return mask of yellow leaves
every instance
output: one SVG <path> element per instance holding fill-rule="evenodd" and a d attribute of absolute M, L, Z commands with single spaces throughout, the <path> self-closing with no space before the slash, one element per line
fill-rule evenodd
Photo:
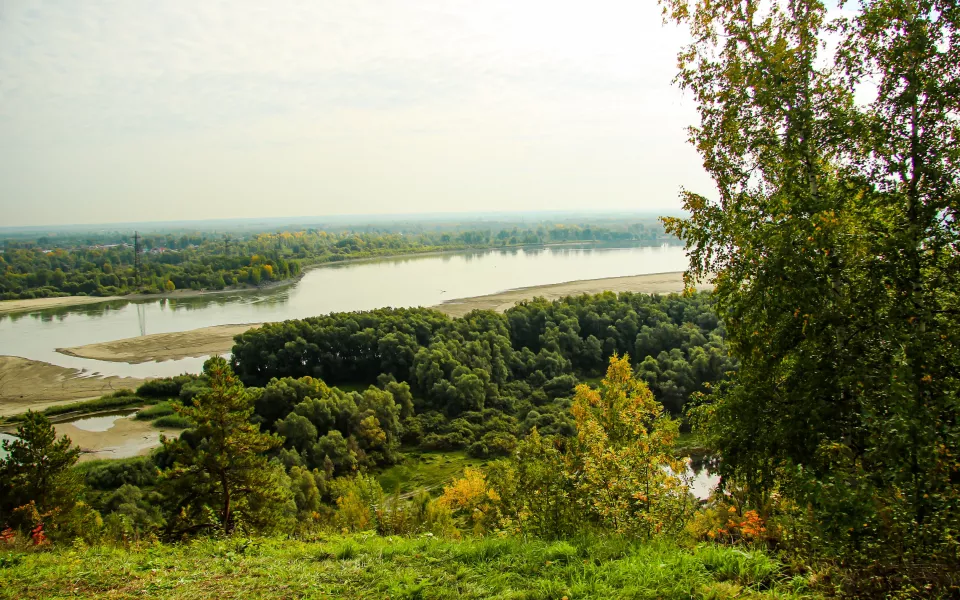
<path fill-rule="evenodd" d="M 677 435 L 677 423 L 664 416 L 663 409 L 643 382 L 634 378 L 628 357 L 613 356 L 605 378 L 596 391 L 581 385 L 577 390 L 572 411 L 577 421 L 578 435 L 571 451 L 572 472 L 578 472 L 578 490 L 595 513 L 617 531 L 649 534 L 673 523 L 679 507 L 672 505 L 686 497 L 685 492 L 677 493 L 684 485 L 673 466 L 672 447 Z"/>

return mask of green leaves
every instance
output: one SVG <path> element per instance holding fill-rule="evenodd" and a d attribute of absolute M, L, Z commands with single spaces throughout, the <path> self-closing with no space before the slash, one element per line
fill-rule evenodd
<path fill-rule="evenodd" d="M 695 42 L 681 53 L 678 82 L 696 97 L 701 119 L 691 136 L 719 190 L 716 198 L 683 192 L 689 220 L 665 220 L 666 228 L 686 241 L 691 260 L 689 277 L 715 273 L 715 297 L 733 352 L 741 364 L 735 384 L 714 394 L 714 405 L 698 409 L 722 458 L 723 475 L 748 484 L 758 503 L 777 487 L 815 509 L 815 523 L 829 544 L 820 550 L 855 559 L 956 556 L 960 498 L 957 469 L 943 456 L 957 456 L 960 323 L 957 319 L 960 263 L 957 217 L 960 122 L 958 9 L 955 2 L 932 0 L 873 0 L 829 24 L 823 3 L 810 0 L 771 5 L 761 17 L 754 2 L 665 0 L 667 16 L 690 27 Z M 830 32 L 840 40 L 834 55 L 821 42 Z M 876 97 L 864 100 L 867 83 L 876 83 Z M 861 523 L 855 528 L 844 526 L 848 517 Z"/>

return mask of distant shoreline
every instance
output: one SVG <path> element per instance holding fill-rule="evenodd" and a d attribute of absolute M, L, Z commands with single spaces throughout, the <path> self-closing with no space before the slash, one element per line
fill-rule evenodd
<path fill-rule="evenodd" d="M 301 274 L 296 277 L 270 282 L 257 287 L 227 288 L 220 290 L 197 290 L 187 289 L 153 294 L 135 293 L 119 296 L 70 296 L 0 301 L 0 316 L 4 315 L 102 303 L 107 302 L 191 298 L 213 295 L 255 293 L 297 284 L 309 271 L 333 266 L 407 257 L 416 257 L 503 250 L 558 247 L 577 245 L 597 245 L 609 242 L 595 241 L 573 241 L 542 244 L 525 244 L 495 247 L 468 247 L 446 250 L 435 250 L 343 259 L 335 261 L 314 262 L 303 265 Z M 637 242 L 636 246 L 644 246 Z"/>

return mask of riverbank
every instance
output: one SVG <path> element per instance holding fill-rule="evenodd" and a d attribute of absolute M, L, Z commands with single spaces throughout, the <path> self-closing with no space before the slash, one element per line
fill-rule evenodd
<path fill-rule="evenodd" d="M 114 362 L 141 363 L 151 361 L 175 360 L 230 352 L 233 345 L 233 337 L 252 328 L 259 327 L 262 323 L 250 323 L 209 327 L 173 333 L 162 333 L 56 350 L 61 353 L 82 358 Z M 674 293 L 683 291 L 682 271 L 666 273 L 574 281 L 562 283 L 521 288 L 488 295 L 451 300 L 433 307 L 452 317 L 458 317 L 476 309 L 504 312 L 520 301 L 540 297 L 553 300 L 572 295 L 593 294 L 603 292 Z M 703 284 L 699 289 L 710 289 L 710 284 Z"/>
<path fill-rule="evenodd" d="M 99 377 L 91 376 L 83 371 L 13 356 L 0 356 L 0 417 L 23 413 L 29 410 L 41 410 L 48 407 L 70 401 L 89 399 L 112 393 L 120 389 L 135 389 L 145 380 L 128 377 Z"/>
<path fill-rule="evenodd" d="M 0 301 L 0 315 L 39 311 L 49 309 L 61 308 L 119 301 L 130 302 L 143 300 L 176 299 L 193 298 L 214 295 L 261 292 L 295 284 L 304 276 L 302 274 L 297 277 L 268 283 L 257 287 L 233 287 L 220 290 L 176 290 L 172 292 L 153 294 L 138 293 L 121 296 L 68 296 L 52 298 L 43 298 L 20 300 L 10 300 Z"/>

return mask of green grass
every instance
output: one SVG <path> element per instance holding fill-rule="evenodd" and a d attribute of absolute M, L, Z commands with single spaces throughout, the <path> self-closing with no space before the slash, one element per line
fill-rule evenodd
<path fill-rule="evenodd" d="M 136 550 L 106 546 L 23 553 L 0 550 L 0 597 L 23 598 L 109 597 L 114 598 L 303 598 L 480 599 L 600 599 L 621 598 L 678 599 L 703 598 L 817 598 L 802 577 L 790 577 L 782 566 L 764 553 L 708 545 L 686 550 L 666 541 L 651 543 L 629 542 L 616 538 L 548 542 L 510 538 L 472 538 L 462 541 L 421 538 L 381 537 L 361 534 L 348 537 L 332 536 L 322 541 L 306 542 L 276 538 L 204 540 L 178 545 L 146 545 Z"/>
<path fill-rule="evenodd" d="M 429 452 L 409 451 L 404 453 L 404 461 L 381 472 L 378 477 L 381 486 L 386 493 L 393 494 L 399 484 L 401 493 L 406 493 L 422 488 L 436 489 L 463 472 L 464 468 L 483 464 L 485 460 L 468 457 L 465 452 Z"/>
<path fill-rule="evenodd" d="M 174 410 L 171 401 L 162 401 L 157 404 L 145 408 L 137 412 L 135 416 L 136 420 L 154 420 L 158 418 L 174 414 Z"/>
<path fill-rule="evenodd" d="M 121 390 L 115 393 L 95 399 L 52 406 L 41 411 L 46 417 L 53 417 L 69 413 L 82 414 L 129 407 L 153 404 L 157 400 L 146 399 L 136 396 L 131 390 Z M 10 416 L 5 419 L 6 422 L 15 423 L 23 421 L 26 413 Z"/>
<path fill-rule="evenodd" d="M 680 456 L 709 454 L 709 450 L 706 445 L 706 440 L 701 436 L 695 433 L 689 432 L 682 432 L 679 436 L 674 448 L 676 455 Z"/>
<path fill-rule="evenodd" d="M 195 426 L 195 423 L 187 417 L 175 414 L 170 414 L 168 415 L 162 416 L 153 420 L 152 425 L 159 428 L 171 428 L 186 429 Z"/>

